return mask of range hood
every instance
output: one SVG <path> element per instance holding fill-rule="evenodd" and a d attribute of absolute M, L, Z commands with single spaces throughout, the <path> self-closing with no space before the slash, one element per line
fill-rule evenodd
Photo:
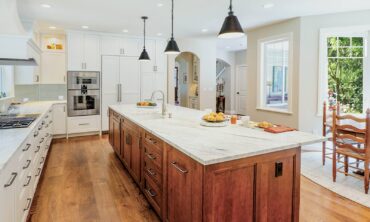
<path fill-rule="evenodd" d="M 21 22 L 19 18 L 17 7 L 17 0 L 0 0 L 0 65 L 28 66 L 36 66 L 38 65 L 34 57 L 36 52 L 40 51 L 36 43 L 31 39 L 30 35 L 26 33 Z"/>

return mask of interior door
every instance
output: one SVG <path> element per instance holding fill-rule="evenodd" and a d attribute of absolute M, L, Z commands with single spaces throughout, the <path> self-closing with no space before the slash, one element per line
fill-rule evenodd
<path fill-rule="evenodd" d="M 120 71 L 119 62 L 120 59 L 119 56 L 103 56 L 102 59 L 102 125 L 102 131 L 108 131 L 108 106 L 113 105 L 118 103 L 118 88 Z"/>
<path fill-rule="evenodd" d="M 248 67 L 246 66 L 239 66 L 238 68 L 237 66 L 236 79 L 236 110 L 237 114 L 241 114 L 246 115 L 247 113 L 247 83 Z"/>
<path fill-rule="evenodd" d="M 121 88 L 122 98 L 122 103 L 125 104 L 135 104 L 136 102 L 140 101 L 140 82 L 141 78 L 140 73 L 140 66 L 139 61 L 137 57 L 120 57 L 120 82 L 122 86 Z"/>

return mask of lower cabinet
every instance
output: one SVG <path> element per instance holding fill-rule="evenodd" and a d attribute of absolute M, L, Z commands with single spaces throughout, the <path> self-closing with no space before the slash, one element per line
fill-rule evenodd
<path fill-rule="evenodd" d="M 185 154 L 167 144 L 161 140 L 124 117 L 120 117 L 121 125 L 121 154 L 117 153 L 120 158 L 132 176 L 139 186 L 151 205 L 163 221 L 169 222 L 228 221 L 239 221 L 243 222 L 254 221 L 299 221 L 300 169 L 300 147 L 277 152 L 209 165 L 202 165 Z M 114 140 L 116 133 L 110 130 L 110 140 Z M 110 115 L 110 122 L 114 120 L 114 115 Z"/>

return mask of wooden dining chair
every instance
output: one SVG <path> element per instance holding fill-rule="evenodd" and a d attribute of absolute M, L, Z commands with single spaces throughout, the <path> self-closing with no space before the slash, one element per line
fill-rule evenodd
<path fill-rule="evenodd" d="M 366 195 L 369 189 L 369 173 L 370 151 L 370 109 L 367 110 L 365 118 L 359 118 L 355 116 L 351 115 L 338 115 L 336 109 L 333 109 L 333 125 L 332 129 L 333 135 L 333 143 L 334 143 L 332 156 L 333 160 L 333 180 L 335 183 L 337 172 L 343 173 L 347 176 L 348 175 L 353 176 L 359 178 L 360 176 L 353 174 L 348 173 L 349 168 L 359 169 L 358 163 L 360 160 L 363 164 L 364 176 L 364 185 Z M 353 166 L 349 164 L 349 158 L 357 159 L 357 166 Z M 337 158 L 340 155 L 344 157 L 343 166 L 337 167 L 338 163 L 342 162 Z M 365 124 L 364 128 L 358 128 L 359 124 Z M 356 123 L 358 124 L 350 124 L 351 122 Z M 358 146 L 354 146 L 355 143 Z M 344 167 L 344 171 L 342 170 Z"/>
<path fill-rule="evenodd" d="M 332 141 L 332 136 L 331 138 L 332 130 L 332 121 L 333 123 L 332 113 L 328 107 L 326 101 L 323 104 L 323 112 L 322 131 L 322 136 L 325 137 L 331 136 L 327 139 L 330 141 Z M 325 140 L 322 144 L 322 164 L 325 165 L 326 158 L 331 159 L 332 155 L 332 147 L 327 147 L 327 143 Z M 336 106 L 337 114 L 340 112 L 340 105 L 338 102 Z"/>

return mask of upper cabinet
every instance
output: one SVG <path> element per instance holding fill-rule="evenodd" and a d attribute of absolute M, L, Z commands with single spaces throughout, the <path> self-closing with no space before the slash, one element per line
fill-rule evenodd
<path fill-rule="evenodd" d="M 107 36 L 103 36 L 102 39 L 102 55 L 110 55 L 129 56 L 138 57 L 140 54 L 139 40 L 134 38 L 127 38 L 117 37 Z"/>
<path fill-rule="evenodd" d="M 68 49 L 67 47 L 68 55 L 68 70 L 75 71 L 100 71 L 100 35 L 89 34 L 76 32 L 71 32 L 67 34 L 67 43 Z"/>

